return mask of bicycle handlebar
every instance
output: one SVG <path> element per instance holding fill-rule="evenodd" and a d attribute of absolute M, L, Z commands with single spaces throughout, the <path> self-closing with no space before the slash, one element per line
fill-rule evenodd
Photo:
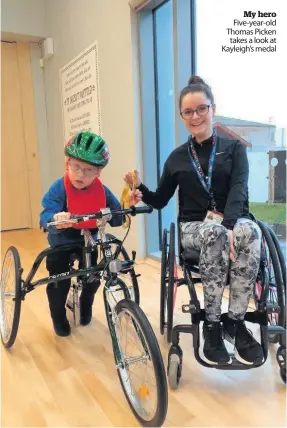
<path fill-rule="evenodd" d="M 61 224 L 76 223 L 82 222 L 93 219 L 100 219 L 106 216 L 111 216 L 111 218 L 115 216 L 125 215 L 129 214 L 133 216 L 140 214 L 148 214 L 153 211 L 153 207 L 146 205 L 148 206 L 143 206 L 137 207 L 133 206 L 129 207 L 131 208 L 112 211 L 109 209 L 104 209 L 94 213 L 89 214 L 75 215 L 71 216 L 71 218 L 67 220 L 63 220 L 53 221 L 53 218 L 47 223 L 47 227 L 59 225 Z"/>

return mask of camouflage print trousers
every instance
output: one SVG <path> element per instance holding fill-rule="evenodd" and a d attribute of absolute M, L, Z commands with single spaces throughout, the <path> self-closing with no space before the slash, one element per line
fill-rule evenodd
<path fill-rule="evenodd" d="M 259 268 L 261 239 L 261 231 L 257 224 L 248 219 L 240 218 L 235 225 L 233 230 L 234 246 L 236 253 L 236 261 L 232 262 L 229 257 L 229 245 L 228 230 L 219 223 L 201 222 L 193 222 L 181 223 L 181 240 L 183 248 L 193 248 L 200 251 L 200 260 L 199 267 L 204 289 L 204 303 L 207 320 L 213 322 L 219 321 L 221 314 L 221 305 L 224 288 L 229 276 L 230 295 L 228 316 L 233 319 L 238 320 L 243 320 L 248 307 L 249 301 L 254 289 L 255 283 Z"/>

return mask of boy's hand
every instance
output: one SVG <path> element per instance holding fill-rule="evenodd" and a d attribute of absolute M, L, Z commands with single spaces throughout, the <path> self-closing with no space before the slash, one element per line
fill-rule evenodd
<path fill-rule="evenodd" d="M 54 217 L 53 217 L 55 221 L 65 220 L 69 220 L 71 217 L 71 213 L 67 212 L 62 212 L 55 214 Z M 65 223 L 67 224 L 57 225 L 56 228 L 59 229 L 63 229 L 73 227 L 73 223 Z"/>
<path fill-rule="evenodd" d="M 137 189 L 135 190 L 133 190 L 130 194 L 130 206 L 136 205 L 138 203 L 142 200 L 142 193 Z"/>
<path fill-rule="evenodd" d="M 126 173 L 124 177 L 124 181 L 132 188 L 134 185 L 133 174 L 135 174 L 135 179 L 136 177 L 135 183 L 135 187 L 139 187 L 141 183 L 140 176 L 139 178 L 139 173 L 136 169 L 135 172 L 130 172 Z"/>

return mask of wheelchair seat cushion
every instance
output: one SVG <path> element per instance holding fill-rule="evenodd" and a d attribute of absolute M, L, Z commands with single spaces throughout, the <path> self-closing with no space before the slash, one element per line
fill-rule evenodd
<path fill-rule="evenodd" d="M 187 264 L 194 265 L 199 265 L 200 251 L 194 249 L 188 248 L 189 249 L 185 249 L 182 253 L 182 258 Z"/>

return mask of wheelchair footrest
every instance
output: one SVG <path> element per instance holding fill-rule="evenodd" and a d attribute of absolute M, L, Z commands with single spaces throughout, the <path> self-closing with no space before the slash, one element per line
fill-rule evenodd
<path fill-rule="evenodd" d="M 210 368 L 214 368 L 218 370 L 247 370 L 253 368 L 259 367 L 264 364 L 265 360 L 249 365 L 243 363 L 239 361 L 235 358 L 235 354 L 232 352 L 228 353 L 232 361 L 231 363 L 221 364 L 213 364 L 206 362 L 208 361 L 203 360 L 199 354 L 199 350 L 195 349 L 194 353 L 196 359 L 202 366 Z"/>
<path fill-rule="evenodd" d="M 211 366 L 219 370 L 248 370 L 250 369 L 259 367 L 264 364 L 265 361 L 259 362 L 261 363 L 257 363 L 250 365 L 244 364 L 236 359 L 231 353 L 230 357 L 232 358 L 232 362 L 231 364 L 221 365 L 215 365 Z"/>
<path fill-rule="evenodd" d="M 269 325 L 268 324 L 267 311 L 262 312 L 258 311 L 253 311 L 255 312 L 246 312 L 245 317 L 245 321 L 265 326 Z M 222 321 L 227 314 L 227 313 L 221 315 L 221 319 Z"/>

